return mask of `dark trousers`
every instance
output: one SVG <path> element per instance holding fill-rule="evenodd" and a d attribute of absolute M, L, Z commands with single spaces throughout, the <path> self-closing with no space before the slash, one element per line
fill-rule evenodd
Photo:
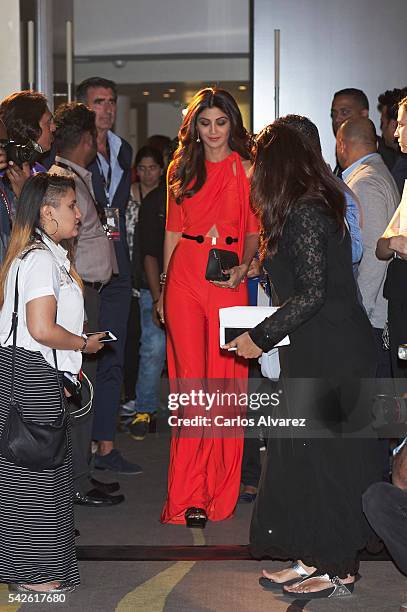
<path fill-rule="evenodd" d="M 407 361 L 398 359 L 398 348 L 400 344 L 407 344 L 407 302 L 397 300 L 393 299 L 389 299 L 388 306 L 388 320 L 389 328 L 390 348 L 392 372 L 395 379 L 401 379 L 399 385 L 401 386 L 400 393 L 405 392 L 407 386 L 402 379 L 407 378 Z"/>
<path fill-rule="evenodd" d="M 88 492 L 91 487 L 89 479 L 90 478 L 91 442 L 92 435 L 93 413 L 93 405 L 91 411 L 84 416 L 72 419 L 72 433 L 71 431 L 74 486 L 74 490 L 84 494 Z M 84 291 L 84 295 L 85 309 L 87 317 L 87 323 L 86 327 L 87 331 L 99 331 L 100 295 L 95 289 L 85 286 Z M 84 355 L 83 364 L 83 370 L 89 379 L 94 388 L 96 383 L 97 356 L 88 355 Z"/>
<path fill-rule="evenodd" d="M 127 337 L 125 349 L 124 374 L 124 385 L 125 401 L 127 401 L 135 398 L 135 388 L 137 380 L 139 357 L 139 353 L 141 333 L 139 298 L 132 296 L 131 301 L 130 312 L 128 320 L 127 333 Z"/>
<path fill-rule="evenodd" d="M 100 440 L 113 441 L 115 436 L 117 415 L 119 409 L 121 390 L 123 378 L 124 354 L 131 297 L 131 282 L 130 275 L 117 275 L 102 290 L 100 294 L 101 301 L 99 325 L 99 331 L 109 330 L 117 337 L 117 341 L 109 343 L 105 346 L 98 361 L 94 402 L 93 440 Z"/>
<path fill-rule="evenodd" d="M 380 394 L 393 395 L 395 391 L 394 383 L 392 379 L 392 375 L 390 351 L 383 348 L 383 329 L 377 328 L 373 328 L 377 349 L 377 367 L 376 371 L 377 387 L 377 393 Z M 383 480 L 388 481 L 390 477 L 389 474 L 389 441 L 386 437 L 382 439 L 378 440 L 379 450 L 383 458 Z"/>
<path fill-rule="evenodd" d="M 261 472 L 260 453 L 260 449 L 261 443 L 258 437 L 250 437 L 245 435 L 242 463 L 241 483 L 248 486 L 258 487 Z"/>
<path fill-rule="evenodd" d="M 383 340 L 382 342 L 383 329 L 377 328 L 373 328 L 374 336 L 376 341 L 377 351 L 377 358 L 378 360 L 376 374 L 376 378 L 387 379 L 392 378 L 391 362 L 390 351 L 383 348 Z"/>
<path fill-rule="evenodd" d="M 241 473 L 241 483 L 248 486 L 258 487 L 261 472 L 260 451 L 261 444 L 256 427 L 254 431 L 249 428 L 245 428 L 245 434 Z M 262 376 L 257 360 L 252 359 L 249 363 L 249 379 L 260 379 Z M 258 417 L 259 413 L 257 412 L 255 416 Z M 253 413 L 248 416 L 253 417 Z"/>
<path fill-rule="evenodd" d="M 406 392 L 406 386 L 407 370 L 407 361 L 398 359 L 398 345 L 407 343 L 407 301 L 406 297 L 407 277 L 407 261 L 395 258 L 391 260 L 387 269 L 387 274 L 383 292 L 384 296 L 388 301 L 388 319 L 391 359 L 392 373 L 396 381 L 398 395 Z"/>
<path fill-rule="evenodd" d="M 373 484 L 369 487 L 363 496 L 363 509 L 368 520 L 374 530 L 383 541 L 395 563 L 403 573 L 407 574 L 407 491 L 402 490 L 388 483 L 381 482 Z"/>

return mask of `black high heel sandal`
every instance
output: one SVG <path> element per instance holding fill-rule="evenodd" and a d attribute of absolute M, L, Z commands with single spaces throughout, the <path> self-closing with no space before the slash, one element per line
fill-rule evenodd
<path fill-rule="evenodd" d="M 201 508 L 191 507 L 186 510 L 185 514 L 186 526 L 190 528 L 201 528 L 201 529 L 205 528 L 206 523 L 208 519 L 206 512 Z"/>

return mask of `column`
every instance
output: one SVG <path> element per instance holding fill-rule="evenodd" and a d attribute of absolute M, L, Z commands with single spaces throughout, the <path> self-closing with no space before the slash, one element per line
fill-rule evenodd
<path fill-rule="evenodd" d="M 54 81 L 53 74 L 53 32 L 52 7 L 52 0 L 36 0 L 36 41 L 37 51 L 36 68 L 37 72 L 36 85 L 36 89 L 44 94 L 47 98 L 50 110 L 53 110 Z"/>
<path fill-rule="evenodd" d="M 20 35 L 20 5 L 19 0 L 9 0 L 2 4 L 0 23 L 0 48 L 1 68 L 0 91 L 0 100 L 12 93 L 21 89 L 21 58 Z"/>

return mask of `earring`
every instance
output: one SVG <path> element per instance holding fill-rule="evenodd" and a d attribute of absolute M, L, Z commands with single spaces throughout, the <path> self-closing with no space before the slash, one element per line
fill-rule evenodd
<path fill-rule="evenodd" d="M 199 132 L 197 132 L 198 134 L 196 141 L 198 143 L 200 143 L 201 142 Z"/>
<path fill-rule="evenodd" d="M 49 236 L 53 236 L 57 233 L 59 226 L 58 221 L 56 219 L 52 218 L 51 217 L 51 221 L 53 221 L 56 225 L 55 231 L 52 233 L 46 232 Z"/>

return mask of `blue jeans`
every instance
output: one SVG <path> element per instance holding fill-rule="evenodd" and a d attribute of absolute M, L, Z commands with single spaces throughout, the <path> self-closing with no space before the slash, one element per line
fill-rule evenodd
<path fill-rule="evenodd" d="M 141 289 L 139 301 L 141 325 L 141 339 L 140 344 L 138 377 L 135 389 L 135 411 L 150 413 L 157 411 L 160 406 L 160 381 L 162 372 L 165 364 L 166 352 L 166 336 L 164 330 L 156 326 L 152 319 L 153 300 L 150 291 L 146 289 Z"/>

